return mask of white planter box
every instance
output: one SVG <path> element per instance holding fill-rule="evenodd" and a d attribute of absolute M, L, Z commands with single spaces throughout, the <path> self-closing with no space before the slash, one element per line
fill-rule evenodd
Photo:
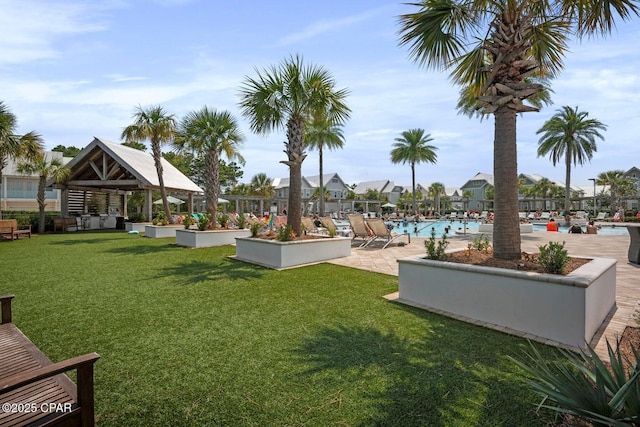
<path fill-rule="evenodd" d="M 225 229 L 204 231 L 185 229 L 184 228 L 176 231 L 176 245 L 195 248 L 229 245 L 235 244 L 238 237 L 250 237 L 250 230 L 246 229 L 233 229 L 229 230 Z"/>
<path fill-rule="evenodd" d="M 150 223 L 139 223 L 125 222 L 125 231 L 129 232 L 130 231 L 145 232 L 145 226 L 149 225 L 153 225 Z"/>
<path fill-rule="evenodd" d="M 154 225 L 145 225 L 144 231 L 145 233 L 145 237 L 156 238 L 163 238 L 176 237 L 176 230 L 184 229 L 184 225 L 168 225 L 164 226 Z"/>
<path fill-rule="evenodd" d="M 616 260 L 596 258 L 566 276 L 534 273 L 430 260 L 420 256 L 399 259 L 399 300 L 403 302 L 503 327 L 574 347 L 586 347 L 614 305 L 616 296 Z"/>
<path fill-rule="evenodd" d="M 236 259 L 275 269 L 280 269 L 324 261 L 337 258 L 351 256 L 351 239 L 342 237 L 327 238 L 283 242 L 256 238 L 236 238 Z"/>
<path fill-rule="evenodd" d="M 493 233 L 493 224 L 480 224 L 478 230 L 479 233 Z M 529 223 L 525 223 L 527 224 L 520 224 L 520 232 L 521 234 L 526 233 L 533 233 L 533 224 Z"/>

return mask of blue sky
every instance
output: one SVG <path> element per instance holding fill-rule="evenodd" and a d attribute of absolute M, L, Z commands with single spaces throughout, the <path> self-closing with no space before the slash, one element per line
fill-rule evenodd
<path fill-rule="evenodd" d="M 478 172 L 492 173 L 493 118 L 481 121 L 456 114 L 457 88 L 451 85 L 446 74 L 425 70 L 410 61 L 407 50 L 398 46 L 397 15 L 415 10 L 411 6 L 388 0 L 259 1 L 183 0 L 104 0 L 70 1 L 44 0 L 0 0 L 0 97 L 18 117 L 19 132 L 38 131 L 44 138 L 49 149 L 59 144 L 85 147 L 95 136 L 117 142 L 123 128 L 130 123 L 135 106 L 161 105 L 179 118 L 205 105 L 233 113 L 240 121 L 246 140 L 241 152 L 247 161 L 243 181 L 262 171 L 273 177 L 288 177 L 283 151 L 284 131 L 264 137 L 252 134 L 238 107 L 238 89 L 243 79 L 298 53 L 308 62 L 323 66 L 334 75 L 338 88 L 348 88 L 352 116 L 344 130 L 346 142 L 343 150 L 325 152 L 325 172 L 338 172 L 347 183 L 384 179 L 408 186 L 411 181 L 409 166 L 391 164 L 389 154 L 393 141 L 404 130 L 421 127 L 432 136 L 438 157 L 437 165 L 417 165 L 417 182 L 442 182 L 448 187 L 459 187 Z M 537 158 L 537 129 L 563 105 L 577 106 L 609 126 L 591 163 L 574 168 L 572 183 L 589 187 L 588 179 L 603 171 L 640 166 L 640 111 L 640 20 L 619 24 L 611 37 L 572 44 L 561 77 L 553 82 L 554 105 L 518 118 L 518 171 L 524 173 L 537 173 L 563 182 L 564 166 L 553 167 L 548 158 Z M 303 166 L 304 175 L 318 174 L 318 154 L 311 151 Z"/>

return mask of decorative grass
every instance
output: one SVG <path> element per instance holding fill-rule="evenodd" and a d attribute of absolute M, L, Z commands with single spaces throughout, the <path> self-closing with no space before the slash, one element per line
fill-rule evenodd
<path fill-rule="evenodd" d="M 12 242 L 0 242 L 0 294 L 14 293 L 14 321 L 54 362 L 96 350 L 102 356 L 96 365 L 96 415 L 99 426 L 277 426 L 464 425 L 509 426 L 542 425 L 547 421 L 535 413 L 536 394 L 526 385 L 523 373 L 507 356 L 521 356 L 529 344 L 517 338 L 384 300 L 381 296 L 397 290 L 397 277 L 324 264 L 283 271 L 269 270 L 227 258 L 235 252 L 233 247 L 190 249 L 175 246 L 172 239 L 149 239 L 120 232 L 89 232 L 37 236 Z M 554 351 L 539 345 L 541 352 L 554 359 Z"/>

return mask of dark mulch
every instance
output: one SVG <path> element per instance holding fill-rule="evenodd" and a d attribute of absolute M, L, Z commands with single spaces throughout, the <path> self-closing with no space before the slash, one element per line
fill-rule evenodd
<path fill-rule="evenodd" d="M 542 273 L 544 272 L 539 264 L 535 260 L 538 254 L 530 254 L 523 252 L 521 258 L 517 260 L 511 260 L 497 259 L 493 257 L 491 252 L 487 252 L 475 250 L 465 250 L 447 254 L 446 260 L 452 262 L 500 268 Z M 589 259 L 577 258 L 571 258 L 563 273 L 565 275 L 585 264 L 589 262 Z"/>

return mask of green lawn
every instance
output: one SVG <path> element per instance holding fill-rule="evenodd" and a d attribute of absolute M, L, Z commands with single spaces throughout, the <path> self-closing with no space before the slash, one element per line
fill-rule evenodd
<path fill-rule="evenodd" d="M 54 361 L 95 351 L 102 356 L 96 365 L 96 413 L 99 426 L 199 426 L 203 425 L 260 426 L 480 425 L 493 426 L 543 425 L 551 415 L 537 415 L 533 403 L 539 400 L 527 386 L 520 371 L 505 356 L 521 356 L 528 346 L 527 341 L 384 300 L 381 296 L 397 290 L 397 278 L 326 264 L 284 271 L 272 271 L 229 259 L 235 248 L 186 249 L 174 246 L 173 239 L 149 239 L 120 232 L 89 232 L 37 236 L 12 242 L 0 242 L 0 294 L 14 293 L 14 322 Z M 555 358 L 555 351 L 540 345 L 545 355 Z"/>

